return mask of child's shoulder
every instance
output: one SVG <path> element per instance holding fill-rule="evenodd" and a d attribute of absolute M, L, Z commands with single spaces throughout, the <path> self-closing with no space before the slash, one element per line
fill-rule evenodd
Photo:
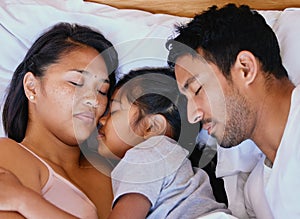
<path fill-rule="evenodd" d="M 125 159 L 130 159 L 138 160 L 140 159 L 145 161 L 145 157 L 148 157 L 148 159 L 153 160 L 153 158 L 158 157 L 160 158 L 158 159 L 164 158 L 172 154 L 183 155 L 185 158 L 188 154 L 188 151 L 181 146 L 180 147 L 179 143 L 172 139 L 166 136 L 160 135 L 162 136 L 153 136 L 132 148 L 126 152 Z M 136 156 L 139 155 L 141 156 Z"/>

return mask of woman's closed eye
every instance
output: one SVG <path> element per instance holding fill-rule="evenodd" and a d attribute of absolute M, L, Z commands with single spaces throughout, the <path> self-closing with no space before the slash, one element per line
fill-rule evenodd
<path fill-rule="evenodd" d="M 83 85 L 83 83 L 82 83 L 71 81 L 68 82 L 75 86 L 82 87 Z"/>
<path fill-rule="evenodd" d="M 100 87 L 98 87 L 97 91 L 100 95 L 107 96 L 108 92 L 110 86 L 109 83 L 105 82 L 103 83 L 102 83 Z"/>
<path fill-rule="evenodd" d="M 108 92 L 108 89 L 105 89 L 101 88 L 103 89 L 98 89 L 97 92 L 102 95 L 105 96 L 107 96 Z"/>

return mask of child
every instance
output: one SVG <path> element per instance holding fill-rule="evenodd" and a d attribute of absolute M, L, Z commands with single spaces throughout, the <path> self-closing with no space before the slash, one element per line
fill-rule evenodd
<path fill-rule="evenodd" d="M 178 92 L 176 82 L 171 71 L 166 68 L 149 69 L 132 71 L 121 79 L 116 86 L 111 102 L 110 113 L 100 120 L 102 126 L 99 130 L 98 138 L 99 142 L 98 152 L 104 156 L 116 156 L 122 159 L 111 173 L 114 196 L 113 209 L 110 218 L 194 218 L 216 211 L 229 213 L 224 204 L 217 203 L 214 198 L 207 174 L 201 169 L 193 170 L 191 163 L 187 158 L 188 152 L 176 142 L 179 138 L 182 121 L 178 107 Z"/>
<path fill-rule="evenodd" d="M 133 71 L 123 77 L 118 83 L 113 93 L 109 113 L 100 120 L 101 124 L 98 136 L 99 143 L 98 152 L 105 157 L 122 158 L 111 174 L 114 196 L 113 207 L 110 218 L 195 218 L 215 212 L 231 213 L 224 204 L 215 201 L 207 174 L 201 169 L 193 169 L 190 161 L 187 157 L 188 151 L 176 143 L 180 138 L 182 120 L 180 116 L 179 104 L 180 100 L 179 93 L 172 71 L 166 68 L 145 68 Z"/>

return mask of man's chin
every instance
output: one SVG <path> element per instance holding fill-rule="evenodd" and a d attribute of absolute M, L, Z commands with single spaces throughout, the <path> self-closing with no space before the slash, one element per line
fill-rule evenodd
<path fill-rule="evenodd" d="M 231 148 L 239 145 L 242 141 L 242 140 L 235 139 L 235 141 L 223 139 L 224 140 L 220 142 L 222 143 L 219 143 L 220 146 L 224 148 Z"/>

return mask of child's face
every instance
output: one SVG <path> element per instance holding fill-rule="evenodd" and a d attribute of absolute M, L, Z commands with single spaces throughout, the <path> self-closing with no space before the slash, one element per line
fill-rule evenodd
<path fill-rule="evenodd" d="M 143 129 L 145 129 L 141 121 L 137 124 L 134 123 L 139 113 L 136 105 L 129 103 L 125 95 L 120 96 L 117 89 L 112 96 L 110 111 L 107 116 L 103 117 L 100 121 L 102 126 L 99 130 L 98 141 L 99 143 L 98 148 L 98 152 L 105 157 L 116 158 L 115 156 L 122 158 L 125 154 L 127 150 L 140 143 L 144 140 L 143 135 Z"/>

